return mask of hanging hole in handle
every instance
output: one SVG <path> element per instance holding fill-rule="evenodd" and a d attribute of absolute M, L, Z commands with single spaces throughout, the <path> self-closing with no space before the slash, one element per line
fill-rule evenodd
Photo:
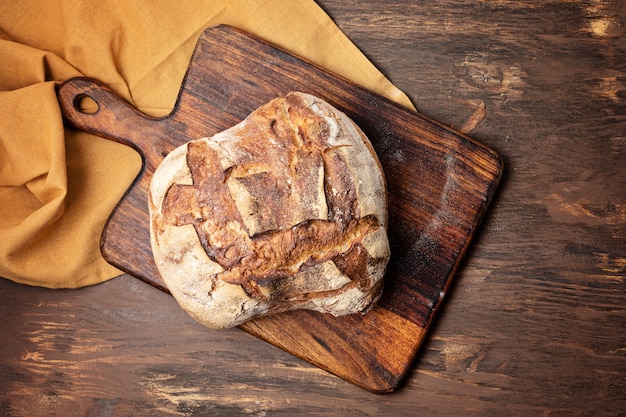
<path fill-rule="evenodd" d="M 97 102 L 93 98 L 86 94 L 78 94 L 74 99 L 73 104 L 75 109 L 80 112 L 84 114 L 91 115 L 96 114 L 99 110 L 99 106 Z"/>

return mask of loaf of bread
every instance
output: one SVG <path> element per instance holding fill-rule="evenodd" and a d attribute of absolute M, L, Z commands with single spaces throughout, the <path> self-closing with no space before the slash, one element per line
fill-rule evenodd
<path fill-rule="evenodd" d="M 240 123 L 211 137 L 191 141 L 173 150 L 158 166 L 151 181 L 149 198 L 151 241 L 154 258 L 164 282 L 181 307 L 200 323 L 212 328 L 232 327 L 259 316 L 297 309 L 310 309 L 338 316 L 366 312 L 381 297 L 383 278 L 390 253 L 387 235 L 387 196 L 383 171 L 370 142 L 352 120 L 323 100 L 308 94 L 294 92 L 261 106 Z"/>

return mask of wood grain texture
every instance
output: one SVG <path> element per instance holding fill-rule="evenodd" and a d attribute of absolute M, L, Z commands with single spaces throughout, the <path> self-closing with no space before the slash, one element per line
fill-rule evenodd
<path fill-rule="evenodd" d="M 78 291 L 51 291 L 0 281 L 0 369 L 0 415 L 97 416 L 156 415 L 205 416 L 504 416 L 621 416 L 626 408 L 626 283 L 626 170 L 626 65 L 626 8 L 621 1 L 440 1 L 318 1 L 341 28 L 411 99 L 423 114 L 460 130 L 482 104 L 485 115 L 470 134 L 505 157 L 506 172 L 488 214 L 402 387 L 391 395 L 379 396 L 368 393 L 239 330 L 216 333 L 203 328 L 183 314 L 171 298 L 128 276 Z"/>
<path fill-rule="evenodd" d="M 58 95 L 64 117 L 76 127 L 135 147 L 143 155 L 144 169 L 106 224 L 101 251 L 110 263 L 158 288 L 167 290 L 152 259 L 149 234 L 148 189 L 153 172 L 167 153 L 180 144 L 227 129 L 264 103 L 293 91 L 311 93 L 331 103 L 352 118 L 368 136 L 381 162 L 386 177 L 389 205 L 388 231 L 392 253 L 385 278 L 385 289 L 379 303 L 368 314 L 340 318 L 311 312 L 288 312 L 249 324 L 244 322 L 241 328 L 291 353 L 370 391 L 381 393 L 393 391 L 405 375 L 433 318 L 433 313 L 441 303 L 455 271 L 493 195 L 501 175 L 501 159 L 494 152 L 472 140 L 447 129 L 322 69 L 303 61 L 233 28 L 222 26 L 205 30 L 196 46 L 175 107 L 169 115 L 157 119 L 145 116 L 125 103 L 105 86 L 93 80 L 82 78 L 68 80 L 59 87 Z M 99 106 L 96 113 L 84 113 L 77 108 L 76 101 L 88 96 Z"/>

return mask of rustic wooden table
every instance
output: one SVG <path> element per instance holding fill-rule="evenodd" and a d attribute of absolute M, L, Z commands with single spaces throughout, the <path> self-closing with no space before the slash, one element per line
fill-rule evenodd
<path fill-rule="evenodd" d="M 0 414 L 10 416 L 59 415 L 113 416 L 142 415 L 221 416 L 388 416 L 507 416 L 624 416 L 626 401 L 626 3 L 620 0 L 419 2 L 403 1 L 323 1 L 318 1 L 339 26 L 392 81 L 409 95 L 421 113 L 464 132 L 498 151 L 506 162 L 505 174 L 490 209 L 405 383 L 392 395 L 371 394 L 236 329 L 216 332 L 204 328 L 187 316 L 169 296 L 129 276 L 81 290 L 49 290 L 22 286 L 0 279 Z"/>

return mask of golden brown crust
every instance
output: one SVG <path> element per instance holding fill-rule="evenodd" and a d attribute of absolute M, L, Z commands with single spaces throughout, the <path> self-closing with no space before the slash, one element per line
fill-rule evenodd
<path fill-rule="evenodd" d="M 191 142 L 166 159 L 155 173 L 151 190 L 151 214 L 153 251 L 163 278 L 179 302 L 195 317 L 210 327 L 228 327 L 259 315 L 298 308 L 311 308 L 339 315 L 357 312 L 368 308 L 380 296 L 382 277 L 389 254 L 386 232 L 386 193 L 382 171 L 367 139 L 348 118 L 317 98 L 300 93 L 292 93 L 259 108 L 241 123 L 215 137 Z M 174 240 L 178 244 L 191 226 L 197 234 L 195 256 L 191 257 L 172 245 Z M 203 300 L 197 289 L 198 285 L 211 289 Z M 221 304 L 228 302 L 229 292 L 234 306 L 225 307 Z M 199 280 L 210 280 L 210 285 L 200 285 Z M 186 166 L 180 166 L 184 153 Z M 187 175 L 191 181 L 178 181 Z M 203 273 L 203 261 L 208 266 Z"/>

